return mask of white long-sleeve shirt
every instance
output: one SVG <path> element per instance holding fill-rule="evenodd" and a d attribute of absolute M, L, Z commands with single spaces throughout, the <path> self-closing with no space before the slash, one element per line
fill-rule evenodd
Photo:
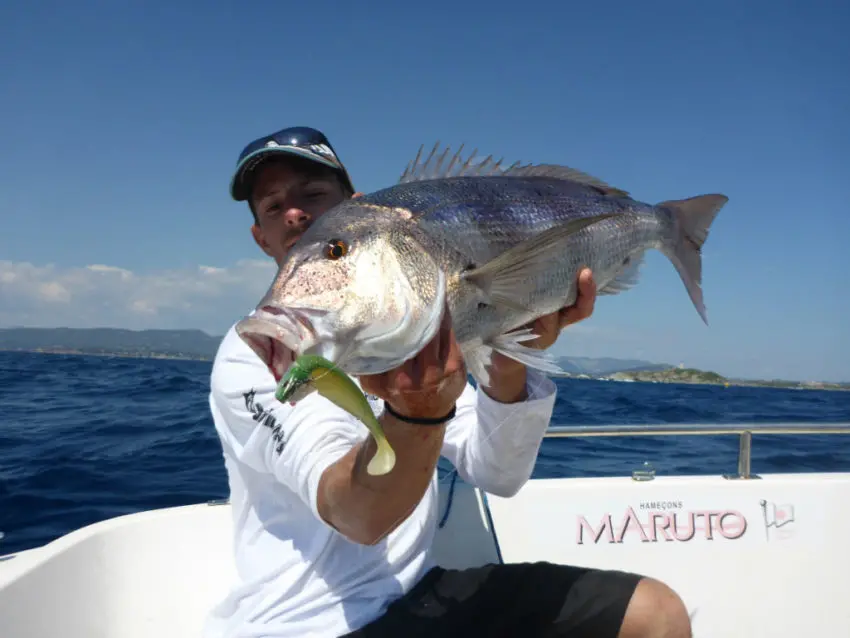
<path fill-rule="evenodd" d="M 436 469 L 427 491 L 411 515 L 379 543 L 369 547 L 351 541 L 324 522 L 316 509 L 320 475 L 369 433 L 364 424 L 315 392 L 294 406 L 275 400 L 276 379 L 231 327 L 221 344 L 212 369 L 210 403 L 214 423 L 221 441 L 229 482 L 233 521 L 233 548 L 238 579 L 227 596 L 212 610 L 204 629 L 205 638 L 339 636 L 361 627 L 382 614 L 388 604 L 411 589 L 433 564 L 431 549 L 438 517 L 438 486 Z M 530 370 L 528 378 L 529 400 L 514 404 L 500 404 L 468 384 L 457 404 L 457 416 L 447 424 L 442 451 L 466 481 L 496 495 L 513 495 L 529 478 L 554 407 L 556 388 L 551 380 Z M 383 408 L 379 400 L 369 400 L 377 416 Z"/>

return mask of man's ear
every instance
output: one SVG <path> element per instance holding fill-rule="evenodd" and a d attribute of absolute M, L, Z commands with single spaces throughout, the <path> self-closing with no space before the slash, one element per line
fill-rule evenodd
<path fill-rule="evenodd" d="M 265 238 L 263 230 L 255 223 L 251 228 L 251 232 L 254 240 L 267 256 L 274 258 L 269 245 Z"/>
<path fill-rule="evenodd" d="M 352 196 L 352 198 L 356 198 L 361 197 L 365 194 L 361 192 L 355 192 Z"/>

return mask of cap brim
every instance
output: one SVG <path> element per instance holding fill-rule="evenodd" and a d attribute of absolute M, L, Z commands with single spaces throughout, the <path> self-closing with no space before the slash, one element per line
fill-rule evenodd
<path fill-rule="evenodd" d="M 301 157 L 327 166 L 339 172 L 348 183 L 349 187 L 353 189 L 350 179 L 344 166 L 340 163 L 303 148 L 279 145 L 261 148 L 247 155 L 237 165 L 230 186 L 230 194 L 235 201 L 247 201 L 249 193 L 245 185 L 245 175 L 256 168 L 259 164 L 270 156 L 285 154 Z"/>

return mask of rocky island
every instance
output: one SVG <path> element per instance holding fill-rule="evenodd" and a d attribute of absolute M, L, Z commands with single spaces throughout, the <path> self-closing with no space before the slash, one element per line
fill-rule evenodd
<path fill-rule="evenodd" d="M 703 384 L 731 386 L 770 387 L 790 389 L 805 389 L 838 390 L 850 391 L 850 383 L 835 383 L 808 381 L 804 382 L 783 380 L 757 380 L 728 378 L 712 371 L 707 371 L 679 366 L 656 370 L 633 370 L 616 372 L 602 378 L 615 381 L 663 383 Z"/>
<path fill-rule="evenodd" d="M 612 380 L 627 381 L 705 384 L 729 384 L 728 380 L 718 373 L 691 368 L 671 367 L 660 370 L 640 370 L 616 372 L 608 377 Z"/>

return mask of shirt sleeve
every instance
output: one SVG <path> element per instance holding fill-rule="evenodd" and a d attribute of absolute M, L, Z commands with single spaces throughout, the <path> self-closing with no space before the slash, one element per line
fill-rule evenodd
<path fill-rule="evenodd" d="M 318 494 L 319 480 L 326 469 L 351 450 L 369 432 L 356 418 L 315 392 L 294 405 L 281 403 L 275 398 L 276 380 L 250 349 L 233 346 L 218 355 L 214 365 L 211 378 L 210 408 L 226 455 L 260 473 L 270 473 L 304 502 L 321 521 L 318 509 Z"/>
<path fill-rule="evenodd" d="M 458 402 L 455 418 L 447 424 L 442 453 L 452 462 L 463 479 L 485 491 L 496 495 L 509 497 L 517 493 L 531 476 L 540 446 L 553 414 L 557 389 L 553 381 L 535 370 L 529 369 L 527 375 L 527 387 L 528 397 L 525 401 L 509 404 L 498 403 L 481 390 L 468 385 Z"/>

